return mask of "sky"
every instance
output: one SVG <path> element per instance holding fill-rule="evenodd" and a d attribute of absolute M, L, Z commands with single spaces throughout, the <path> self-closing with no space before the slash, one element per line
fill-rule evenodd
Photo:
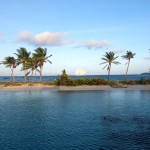
<path fill-rule="evenodd" d="M 43 75 L 59 75 L 64 68 L 69 75 L 81 74 L 94 75 L 102 75 L 107 74 L 107 69 L 103 70 L 103 65 L 99 64 L 103 62 L 101 59 L 105 54 L 105 52 L 114 51 L 115 56 L 119 56 L 117 60 L 122 64 L 118 65 L 112 65 L 111 74 L 125 74 L 127 61 L 121 58 L 127 51 L 131 51 L 136 54 L 129 67 L 129 74 L 138 74 L 149 71 L 150 67 L 150 43 L 150 0 L 0 0 L 0 62 L 7 56 L 12 56 L 17 57 L 13 54 L 21 47 L 25 47 L 28 51 L 33 52 L 38 47 L 47 48 L 47 55 L 52 55 L 51 60 L 53 64 L 45 63 L 43 70 Z M 6 75 L 10 75 L 10 69 L 0 64 L 0 76 Z M 20 65 L 14 71 L 14 75 L 23 75 Z"/>

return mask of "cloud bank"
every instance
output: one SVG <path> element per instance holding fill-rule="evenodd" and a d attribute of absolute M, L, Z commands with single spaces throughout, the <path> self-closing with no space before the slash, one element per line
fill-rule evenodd
<path fill-rule="evenodd" d="M 92 40 L 88 40 L 90 41 L 85 41 L 79 42 L 81 43 L 74 48 L 81 48 L 84 47 L 82 48 L 93 49 L 99 49 L 105 47 L 109 47 L 110 45 L 111 44 L 107 41 L 102 41 Z"/>
<path fill-rule="evenodd" d="M 40 46 L 60 46 L 62 45 L 69 44 L 73 43 L 73 40 L 69 39 L 65 39 L 65 35 L 68 33 L 62 32 L 57 32 L 53 33 L 49 32 L 45 32 L 34 35 L 30 32 L 26 31 L 22 32 L 20 32 L 16 38 L 16 40 L 15 41 L 19 43 L 26 43 L 31 45 Z"/>

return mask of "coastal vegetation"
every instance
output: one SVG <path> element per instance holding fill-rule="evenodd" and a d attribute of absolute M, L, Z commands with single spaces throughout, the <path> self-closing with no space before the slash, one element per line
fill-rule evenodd
<path fill-rule="evenodd" d="M 18 86 L 16 87 L 27 86 L 29 87 L 30 85 L 31 87 L 34 86 L 42 85 L 47 86 L 76 86 L 89 85 L 87 86 L 98 85 L 108 85 L 112 87 L 119 87 L 123 86 L 123 88 L 125 84 L 125 86 L 132 85 L 146 85 L 150 84 L 150 79 L 145 79 L 141 78 L 140 80 L 136 80 L 120 81 L 109 81 L 109 82 L 103 79 L 99 78 L 82 78 L 74 79 L 69 77 L 66 83 L 62 85 L 59 80 L 55 80 L 47 82 L 41 81 L 43 82 L 0 82 L 0 86 L 5 87 Z"/>
<path fill-rule="evenodd" d="M 120 85 L 136 85 L 141 84 L 143 85 L 150 84 L 150 79 L 146 79 L 142 78 L 140 80 L 136 80 L 122 81 L 107 81 L 101 78 L 78 78 L 74 79 L 68 76 L 68 73 L 67 75 L 65 68 L 62 72 L 62 73 L 59 78 L 57 82 L 56 80 L 55 82 L 57 85 L 66 86 L 74 86 L 89 85 L 108 85 L 113 87 L 116 86 L 116 87 Z"/>
<path fill-rule="evenodd" d="M 10 76 L 10 82 L 0 82 L 0 85 L 9 86 L 21 86 L 25 84 L 29 86 L 31 86 L 35 84 L 42 85 L 53 85 L 70 86 L 91 85 L 109 85 L 113 87 L 113 86 L 122 85 L 127 85 L 146 84 L 150 84 L 150 80 L 148 79 L 141 78 L 141 80 L 133 81 L 134 80 L 127 81 L 127 76 L 131 59 L 134 58 L 135 55 L 136 54 L 130 51 L 127 51 L 125 55 L 122 56 L 122 58 L 128 60 L 127 64 L 126 62 L 127 67 L 125 77 L 126 81 L 110 81 L 110 73 L 112 64 L 116 64 L 117 65 L 121 63 L 116 60 L 120 56 L 115 56 L 115 53 L 111 51 L 105 53 L 104 57 L 100 58 L 105 62 L 100 63 L 100 65 L 105 64 L 104 68 L 103 69 L 107 68 L 108 74 L 108 81 L 105 80 L 101 78 L 78 78 L 74 79 L 68 76 L 65 69 L 61 71 L 63 72 L 62 73 L 58 78 L 58 80 L 56 80 L 48 82 L 42 82 L 42 77 L 43 67 L 46 62 L 47 62 L 51 64 L 53 63 L 48 59 L 53 55 L 47 55 L 47 50 L 48 49 L 39 47 L 34 50 L 34 53 L 28 52 L 26 48 L 22 47 L 16 50 L 18 52 L 14 53 L 17 57 L 17 58 L 10 56 L 4 58 L 4 61 L 1 61 L 0 64 L 2 64 L 10 68 L 11 73 Z M 22 65 L 21 70 L 22 71 L 24 71 L 24 82 L 14 82 L 14 69 L 20 65 Z M 32 82 L 33 76 L 34 73 L 34 79 L 36 79 L 36 72 L 38 72 L 40 76 L 40 81 L 38 82 L 35 80 L 33 80 L 37 82 Z M 29 77 L 27 82 L 27 76 L 29 76 L 30 74 L 30 79 Z"/>
<path fill-rule="evenodd" d="M 67 74 L 65 68 L 62 72 L 61 76 L 60 74 L 60 79 L 58 81 L 58 85 L 68 85 L 68 82 L 69 78 Z"/>

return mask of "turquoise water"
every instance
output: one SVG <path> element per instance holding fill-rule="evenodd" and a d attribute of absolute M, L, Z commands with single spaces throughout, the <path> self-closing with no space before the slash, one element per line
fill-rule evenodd
<path fill-rule="evenodd" d="M 109 90 L 103 91 L 76 91 L 64 92 L 44 90 L 39 90 L 35 91 L 20 91 L 16 92 L 8 91 L 0 91 L 0 150 L 150 150 L 150 91 Z"/>

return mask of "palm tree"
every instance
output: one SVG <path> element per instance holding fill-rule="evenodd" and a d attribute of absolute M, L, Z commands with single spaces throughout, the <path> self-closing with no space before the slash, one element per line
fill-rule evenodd
<path fill-rule="evenodd" d="M 18 58 L 17 61 L 18 66 L 20 64 L 22 64 L 22 70 L 24 70 L 24 81 L 26 81 L 26 77 L 27 69 L 25 69 L 25 65 L 31 53 L 26 51 L 28 50 L 27 49 L 23 47 L 19 47 L 21 48 L 17 49 L 17 53 L 13 53 L 16 55 L 17 55 Z"/>
<path fill-rule="evenodd" d="M 37 70 L 39 71 L 37 68 L 37 62 L 38 64 L 37 60 L 33 57 L 29 57 L 25 64 L 25 68 L 23 69 L 28 70 L 30 70 L 26 73 L 25 77 L 26 76 L 29 74 L 30 74 L 31 71 L 31 78 L 30 78 L 32 82 L 32 80 L 33 72 Z"/>
<path fill-rule="evenodd" d="M 115 57 L 115 53 L 110 51 L 111 52 L 106 52 L 103 58 L 100 58 L 105 61 L 99 65 L 104 64 L 106 64 L 104 68 L 103 68 L 104 70 L 107 66 L 108 76 L 108 82 L 110 78 L 110 75 L 111 65 L 112 63 L 117 65 L 121 63 L 117 61 L 114 60 L 118 58 L 118 56 Z"/>
<path fill-rule="evenodd" d="M 7 56 L 9 57 L 5 57 L 4 59 L 5 60 L 0 63 L 5 65 L 5 66 L 10 68 L 11 70 L 10 80 L 11 82 L 14 81 L 14 75 L 13 71 L 15 67 L 16 69 L 16 61 L 14 57 L 13 57 Z"/>
<path fill-rule="evenodd" d="M 130 63 L 130 61 L 133 57 L 134 58 L 135 53 L 130 52 L 132 51 L 127 51 L 125 56 L 124 54 L 122 57 L 122 58 L 128 60 L 127 64 L 126 62 L 127 66 L 126 75 L 126 81 L 127 79 L 127 75 Z"/>
<path fill-rule="evenodd" d="M 53 63 L 49 60 L 47 59 L 53 55 L 46 56 L 47 54 L 47 49 L 45 48 L 38 47 L 40 48 L 36 48 L 35 51 L 37 53 L 33 53 L 33 57 L 36 58 L 37 62 L 38 60 L 37 67 L 38 67 L 41 69 L 39 70 L 40 74 L 40 81 L 42 81 L 42 74 L 44 63 L 49 62 L 51 64 Z"/>

